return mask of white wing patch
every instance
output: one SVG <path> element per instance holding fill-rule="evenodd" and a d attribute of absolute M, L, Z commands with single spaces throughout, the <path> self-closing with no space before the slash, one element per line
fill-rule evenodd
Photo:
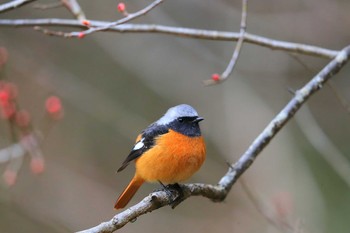
<path fill-rule="evenodd" d="M 133 150 L 138 150 L 142 148 L 143 146 L 144 148 L 144 142 L 143 144 L 144 138 L 143 138 L 138 142 L 137 142 L 133 148 Z"/>

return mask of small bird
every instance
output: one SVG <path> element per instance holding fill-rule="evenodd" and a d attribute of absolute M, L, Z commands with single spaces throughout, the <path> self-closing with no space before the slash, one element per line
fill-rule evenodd
<path fill-rule="evenodd" d="M 171 108 L 158 120 L 150 125 L 138 135 L 135 145 L 117 172 L 121 171 L 127 167 L 131 161 L 135 160 L 135 174 L 129 184 L 118 198 L 115 205 L 115 209 L 120 209 L 125 207 L 140 187 L 145 182 L 159 182 L 162 184 L 175 184 L 188 179 L 200 168 L 204 161 L 206 156 L 206 146 L 198 123 L 203 120 L 194 108 L 186 104 L 182 104 Z"/>

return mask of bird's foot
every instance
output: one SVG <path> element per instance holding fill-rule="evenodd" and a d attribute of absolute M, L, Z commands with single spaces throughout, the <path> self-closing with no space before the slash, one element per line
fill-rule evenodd
<path fill-rule="evenodd" d="M 165 191 L 170 198 L 172 199 L 170 203 L 168 204 L 173 208 L 175 208 L 182 200 L 184 196 L 184 194 L 183 190 L 179 184 L 177 183 L 166 185 L 159 181 L 162 187 L 161 191 Z"/>

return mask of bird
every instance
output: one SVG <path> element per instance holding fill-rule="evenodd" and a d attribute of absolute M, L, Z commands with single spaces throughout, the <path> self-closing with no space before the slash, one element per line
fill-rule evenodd
<path fill-rule="evenodd" d="M 195 109 L 189 105 L 185 104 L 182 104 L 169 108 L 161 118 L 151 124 L 138 135 L 135 143 L 131 151 L 120 167 L 117 172 L 124 170 L 132 161 L 135 161 L 135 173 L 129 184 L 120 195 L 115 204 L 114 209 L 123 209 L 129 202 L 143 183 L 148 182 L 152 183 L 158 182 L 165 188 L 164 184 L 174 184 L 180 187 L 178 183 L 187 180 L 196 172 L 197 172 L 204 162 L 206 157 L 206 146 L 198 123 L 205 119 L 200 117 Z"/>

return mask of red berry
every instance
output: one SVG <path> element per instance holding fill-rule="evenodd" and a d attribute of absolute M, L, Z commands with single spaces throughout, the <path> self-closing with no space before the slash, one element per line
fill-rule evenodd
<path fill-rule="evenodd" d="M 216 73 L 212 74 L 212 80 L 217 81 L 221 80 L 220 79 L 220 75 Z"/>
<path fill-rule="evenodd" d="M 85 37 L 85 33 L 83 32 L 79 32 L 78 37 L 80 39 L 81 39 Z"/>
<path fill-rule="evenodd" d="M 118 11 L 123 13 L 123 11 L 124 13 L 126 9 L 126 5 L 122 2 L 120 3 L 119 3 L 117 7 Z"/>
<path fill-rule="evenodd" d="M 91 24 L 89 20 L 82 20 L 82 24 L 86 26 L 90 26 Z"/>
<path fill-rule="evenodd" d="M 0 105 L 6 105 L 8 102 L 10 98 L 9 93 L 5 90 L 0 90 Z"/>
<path fill-rule="evenodd" d="M 61 117 L 63 112 L 63 110 L 60 98 L 59 98 L 56 96 L 50 96 L 46 101 L 45 106 L 46 110 L 49 114 L 49 115 L 55 119 L 57 119 Z"/>

